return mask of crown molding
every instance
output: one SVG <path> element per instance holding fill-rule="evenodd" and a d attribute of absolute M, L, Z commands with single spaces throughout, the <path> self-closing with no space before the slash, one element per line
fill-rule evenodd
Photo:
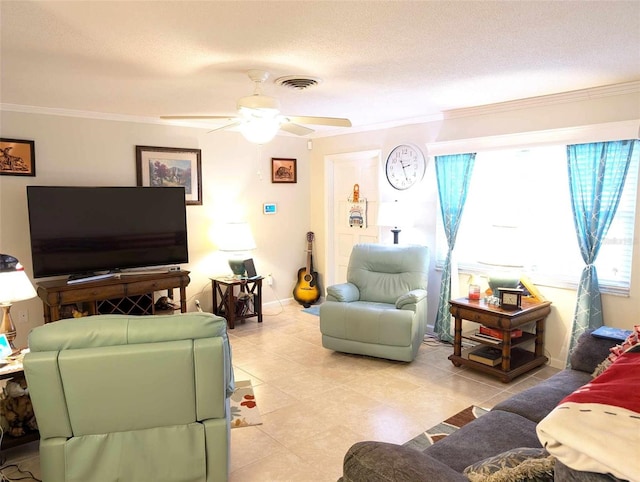
<path fill-rule="evenodd" d="M 429 143 L 426 144 L 426 149 L 429 156 L 433 156 L 483 151 L 507 148 L 524 148 L 532 146 L 560 144 L 574 144 L 590 142 L 602 142 L 615 140 L 640 138 L 640 119 L 554 129 L 507 134 Z"/>
<path fill-rule="evenodd" d="M 497 113 L 517 110 L 561 104 L 614 96 L 640 93 L 640 81 L 633 81 L 631 82 L 623 83 L 566 92 L 515 100 L 505 102 L 458 109 L 454 109 L 443 111 L 443 115 L 444 119 L 448 119 L 473 116 L 477 116 Z"/>
<path fill-rule="evenodd" d="M 311 139 L 394 128 L 410 125 L 434 122 L 461 117 L 477 116 L 524 109 L 545 106 L 616 96 L 640 93 L 640 80 L 624 83 L 528 98 L 505 102 L 465 108 L 446 110 L 442 112 L 423 116 L 392 121 L 358 126 L 345 129 L 332 129 L 316 131 L 306 137 Z M 5 111 L 103 120 L 188 127 L 211 129 L 211 124 L 194 121 L 177 121 L 160 119 L 155 117 L 149 117 L 68 109 L 24 105 L 16 104 L 0 103 L 0 111 Z"/>

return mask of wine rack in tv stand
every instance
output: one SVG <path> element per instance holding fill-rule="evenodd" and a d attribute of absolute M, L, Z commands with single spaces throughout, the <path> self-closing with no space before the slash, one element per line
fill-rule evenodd
<path fill-rule="evenodd" d="M 66 305 L 78 305 L 80 310 L 87 311 L 89 315 L 108 314 L 155 315 L 154 293 L 158 291 L 167 290 L 167 296 L 172 299 L 174 289 L 179 289 L 180 295 L 180 312 L 186 312 L 186 288 L 190 282 L 189 271 L 179 270 L 173 270 L 165 272 L 146 272 L 111 278 L 74 284 L 68 284 L 66 279 L 46 281 L 37 283 L 37 293 L 43 303 L 45 323 L 56 321 L 62 318 L 62 307 Z"/>

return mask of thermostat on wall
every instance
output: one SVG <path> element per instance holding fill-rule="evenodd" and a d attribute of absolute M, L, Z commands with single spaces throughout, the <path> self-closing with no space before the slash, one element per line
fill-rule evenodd
<path fill-rule="evenodd" d="M 266 214 L 276 214 L 277 212 L 277 205 L 274 203 L 264 203 L 263 206 L 263 213 Z"/>

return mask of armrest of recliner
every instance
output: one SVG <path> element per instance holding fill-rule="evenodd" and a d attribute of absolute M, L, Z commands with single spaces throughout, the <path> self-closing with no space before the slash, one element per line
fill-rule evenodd
<path fill-rule="evenodd" d="M 410 305 L 415 305 L 427 297 L 427 291 L 423 289 L 416 289 L 402 295 L 397 299 L 395 304 L 397 309 L 411 309 Z"/>
<path fill-rule="evenodd" d="M 326 300 L 328 301 L 349 302 L 358 301 L 360 297 L 359 288 L 358 290 L 357 286 L 351 283 L 343 283 L 341 284 L 334 285 L 327 287 L 327 295 Z"/>

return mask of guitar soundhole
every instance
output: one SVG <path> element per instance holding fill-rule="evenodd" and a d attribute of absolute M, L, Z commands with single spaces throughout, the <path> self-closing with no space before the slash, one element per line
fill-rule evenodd
<path fill-rule="evenodd" d="M 310 282 L 312 280 L 312 276 L 310 274 L 306 274 L 304 277 L 304 279 L 306 282 Z"/>

